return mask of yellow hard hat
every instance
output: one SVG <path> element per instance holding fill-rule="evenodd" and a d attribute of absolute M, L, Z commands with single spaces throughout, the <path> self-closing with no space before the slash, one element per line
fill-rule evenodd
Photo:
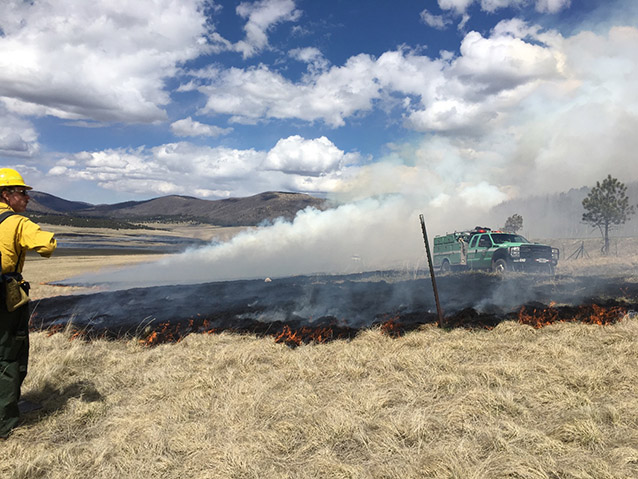
<path fill-rule="evenodd" d="M 19 186 L 24 187 L 27 189 L 32 189 L 32 187 L 26 185 L 22 177 L 16 170 L 9 168 L 0 168 L 0 187 L 4 187 Z"/>

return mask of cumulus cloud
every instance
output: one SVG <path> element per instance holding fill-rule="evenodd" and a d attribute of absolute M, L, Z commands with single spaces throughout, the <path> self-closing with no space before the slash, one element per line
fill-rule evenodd
<path fill-rule="evenodd" d="M 103 189 L 152 196 L 159 194 L 196 194 L 203 197 L 220 197 L 250 195 L 269 190 L 284 190 L 326 193 L 339 187 L 344 179 L 352 176 L 351 165 L 359 158 L 357 153 L 344 153 L 325 137 L 307 141 L 299 136 L 293 136 L 279 141 L 270 151 L 242 150 L 219 147 L 198 146 L 188 142 L 171 143 L 149 148 L 144 147 L 112 149 L 93 152 L 81 152 L 58 160 L 48 173 L 54 177 L 95 182 Z"/>
<path fill-rule="evenodd" d="M 131 3 L 97 0 L 89 3 L 79 0 L 60 2 L 44 0 L 35 2 L 0 2 L 0 28 L 4 34 L 0 38 L 0 97 L 9 110 L 25 115 L 51 115 L 68 119 L 91 119 L 101 121 L 153 122 L 164 119 L 166 115 L 162 107 L 170 101 L 165 87 L 164 79 L 173 75 L 181 63 L 199 56 L 205 47 L 207 31 L 206 19 L 201 8 L 201 0 L 142 0 Z"/>
<path fill-rule="evenodd" d="M 479 32 L 471 32 L 466 35 L 460 47 L 461 55 L 452 65 L 449 72 L 450 77 L 462 79 L 468 88 L 475 87 L 475 92 L 490 94 L 505 90 L 510 90 L 531 81 L 555 78 L 561 73 L 559 69 L 561 59 L 559 54 L 546 46 L 527 42 L 522 39 L 507 35 L 497 35 L 486 39 Z"/>
<path fill-rule="evenodd" d="M 445 17 L 441 15 L 435 15 L 431 13 L 426 9 L 421 12 L 420 16 L 424 23 L 433 28 L 437 29 L 442 30 L 452 23 L 451 19 Z"/>
<path fill-rule="evenodd" d="M 147 195 L 157 191 L 203 191 L 212 196 L 252 193 L 274 188 L 313 192 L 335 192 L 352 197 L 393 193 L 406 184 L 417 189 L 424 176 L 442 186 L 431 193 L 442 202 L 449 197 L 471 198 L 457 185 L 483 182 L 493 198 L 518 194 L 531 185 L 540 192 L 588 184 L 610 172 L 629 181 L 637 176 L 628 159 L 636 148 L 634 135 L 626 133 L 636 126 L 638 99 L 632 79 L 638 75 L 637 28 L 617 27 L 601 32 L 584 31 L 569 37 L 515 19 L 499 23 L 490 33 L 469 32 L 463 38 L 458 55 L 442 54 L 435 59 L 406 48 L 386 52 L 377 57 L 363 54 L 353 56 L 343 64 L 311 70 L 296 82 L 262 64 L 244 69 L 212 67 L 190 72 L 192 81 L 181 90 L 196 89 L 208 98 L 200 113 L 229 115 L 231 121 L 253 123 L 281 118 L 324 123 L 335 128 L 376 109 L 399 110 L 406 127 L 428 134 L 423 144 L 412 144 L 410 151 L 396 151 L 375 168 L 360 166 L 358 158 L 337 148 L 326 138 L 305 139 L 297 136 L 284 137 L 269 151 L 235 150 L 208 147 L 202 150 L 186 142 L 139 150 L 112 150 L 113 161 L 133 156 L 124 163 L 134 191 Z M 76 166 L 58 165 L 76 177 L 97 180 L 104 188 L 123 188 L 103 165 L 95 166 L 78 156 Z M 188 118 L 171 125 L 176 135 L 212 135 L 225 132 Z M 324 58 L 315 47 L 290 51 L 288 55 L 312 65 Z M 19 151 L 19 143 L 8 139 L 4 143 Z M 225 174 L 223 166 L 237 174 Z"/>
<path fill-rule="evenodd" d="M 530 28 L 516 30 L 512 24 L 511 28 L 496 28 L 492 36 L 486 38 L 477 32 L 469 32 L 463 40 L 460 49 L 461 55 L 447 63 L 441 70 L 436 93 L 421 96 L 421 103 L 406 115 L 409 126 L 420 131 L 432 131 L 483 134 L 486 128 L 494 127 L 496 120 L 511 112 L 543 82 L 564 79 L 564 54 L 552 45 L 540 43 L 548 38 L 533 34 L 528 42 L 514 33 L 530 36 L 535 30 Z"/>
<path fill-rule="evenodd" d="M 237 49 L 248 57 L 268 47 L 268 32 L 281 22 L 296 21 L 301 15 L 293 0 L 264 0 L 238 5 L 237 14 L 246 19 L 246 39 L 234 46 L 209 29 L 201 7 L 201 0 L 144 0 L 129 8 L 101 0 L 88 6 L 77 0 L 54 6 L 50 1 L 0 5 L 0 26 L 4 34 L 0 39 L 0 97 L 9 110 L 25 115 L 52 115 L 73 120 L 86 119 L 101 121 L 157 121 L 166 118 L 163 108 L 170 100 L 164 85 L 165 78 L 176 75 L 180 64 L 214 48 Z M 207 76 L 197 71 L 196 80 L 181 90 L 197 89 L 208 98 L 200 113 L 229 115 L 232 122 L 252 124 L 271 118 L 322 121 L 333 127 L 343 126 L 349 117 L 368 112 L 390 98 L 392 106 L 398 97 L 411 107 L 405 111 L 408 125 L 418 130 L 431 129 L 439 131 L 458 128 L 473 122 L 479 124 L 490 117 L 479 104 L 485 95 L 511 90 L 539 75 L 550 75 L 556 68 L 552 51 L 536 39 L 525 42 L 522 37 L 500 35 L 497 31 L 490 38 L 471 31 L 463 41 L 460 58 L 454 60 L 426 58 L 407 51 L 386 52 L 378 58 L 363 54 L 351 57 L 344 65 L 331 67 L 318 49 L 311 47 L 291 50 L 288 55 L 308 64 L 308 73 L 297 83 L 263 65 L 245 69 L 207 70 Z M 225 134 L 228 130 L 183 119 L 172 124 L 173 131 L 180 136 Z M 465 10 L 471 1 L 440 1 L 442 9 Z M 484 8 L 503 7 L 506 0 L 484 0 Z M 424 19 L 435 24 L 440 21 L 424 10 Z M 436 93 L 445 84 L 448 92 Z M 463 91 L 457 94 L 451 91 L 455 87 Z"/>
<path fill-rule="evenodd" d="M 571 0 L 536 0 L 536 10 L 540 12 L 555 13 L 560 11 L 569 7 L 571 3 Z"/>
<path fill-rule="evenodd" d="M 443 10 L 451 10 L 458 14 L 465 14 L 474 3 L 479 4 L 481 9 L 487 12 L 494 12 L 500 9 L 512 7 L 519 8 L 532 4 L 538 12 L 547 13 L 556 13 L 570 6 L 572 0 L 438 0 L 439 7 Z"/>
<path fill-rule="evenodd" d="M 304 48 L 297 48 L 290 51 L 289 54 L 291 57 L 303 62 L 308 63 L 312 63 L 318 61 L 325 61 L 323 55 L 319 49 L 314 47 L 306 47 Z"/>
<path fill-rule="evenodd" d="M 186 142 L 161 145 L 153 148 L 115 149 L 93 152 L 81 152 L 66 158 L 49 171 L 49 175 L 63 175 L 67 178 L 93 181 L 103 188 L 116 191 L 124 191 L 140 195 L 169 194 L 184 194 L 196 188 L 202 191 L 215 191 L 224 196 L 235 187 L 237 179 L 245 177 L 262 162 L 264 154 L 251 150 L 234 150 L 223 148 L 199 147 Z"/>
<path fill-rule="evenodd" d="M 8 113 L 0 107 L 0 155 L 12 158 L 29 158 L 33 157 L 38 153 L 40 149 L 37 132 L 30 122 Z"/>
<path fill-rule="evenodd" d="M 439 7 L 443 10 L 453 10 L 458 13 L 463 13 L 467 10 L 470 5 L 474 3 L 475 0 L 438 0 Z"/>
<path fill-rule="evenodd" d="M 175 121 L 170 126 L 171 130 L 175 135 L 183 137 L 205 136 L 212 137 L 216 137 L 228 134 L 232 131 L 232 128 L 221 128 L 217 126 L 205 124 L 194 120 L 190 117 Z"/>
<path fill-rule="evenodd" d="M 331 141 L 324 137 L 312 140 L 307 140 L 297 135 L 279 140 L 268 153 L 262 168 L 270 170 L 277 170 L 287 173 L 309 176 L 318 176 L 333 171 L 342 169 L 346 163 L 351 162 L 357 157 L 353 154 L 346 154 L 335 146 Z"/>
<path fill-rule="evenodd" d="M 236 10 L 237 14 L 248 20 L 244 28 L 247 37 L 235 45 L 235 49 L 242 53 L 243 57 L 247 58 L 268 47 L 268 31 L 281 22 L 296 21 L 300 16 L 302 12 L 295 8 L 295 2 L 292 0 L 261 0 L 253 3 L 245 2 L 240 3 Z"/>
<path fill-rule="evenodd" d="M 307 47 L 303 48 L 297 48 L 289 51 L 289 56 L 297 60 L 308 64 L 311 72 L 314 73 L 325 70 L 329 65 L 328 60 L 323 55 L 320 50 L 314 47 Z"/>
<path fill-rule="evenodd" d="M 603 33 L 584 31 L 570 37 L 564 37 L 554 32 L 541 33 L 538 29 L 515 22 L 500 24 L 491 37 L 485 38 L 477 34 L 468 34 L 460 57 L 450 62 L 444 71 L 447 81 L 440 84 L 435 94 L 425 99 L 408 118 L 414 127 L 429 133 L 424 139 L 405 145 L 397 145 L 395 152 L 379 164 L 362 168 L 359 176 L 350 182 L 352 196 L 359 199 L 369 192 L 386 193 L 399 192 L 390 185 L 402 185 L 403 190 L 416 191 L 419 181 L 430 184 L 430 192 L 437 204 L 450 206 L 460 199 L 466 203 L 483 204 L 486 208 L 496 201 L 518 196 L 549 193 L 590 185 L 610 174 L 627 182 L 638 181 L 635 157 L 638 139 L 632 132 L 638 128 L 638 97 L 633 80 L 638 74 L 638 54 L 633 46 L 638 42 L 638 30 L 634 27 L 615 27 Z M 530 42 L 523 42 L 520 36 L 530 36 Z"/>
<path fill-rule="evenodd" d="M 497 26 L 488 38 L 477 32 L 469 32 L 462 41 L 459 57 L 450 57 L 445 53 L 439 58 L 432 59 L 407 49 L 385 52 L 378 59 L 363 53 L 349 58 L 343 66 L 309 70 L 297 83 L 263 65 L 245 69 L 232 68 L 227 70 L 210 69 L 193 73 L 194 80 L 183 89 L 197 89 L 209 99 L 200 113 L 229 115 L 231 121 L 252 124 L 270 119 L 299 119 L 311 122 L 322 121 L 332 127 L 342 127 L 348 118 L 372 111 L 377 105 L 393 109 L 400 99 L 405 109 L 406 125 L 418 131 L 481 131 L 490 120 L 498 116 L 495 112 L 525 95 L 541 81 L 562 76 L 562 53 L 547 41 L 553 37 L 521 22 L 511 21 Z M 319 54 L 317 50 L 304 50 L 293 53 L 310 61 Z"/>
<path fill-rule="evenodd" d="M 482 10 L 492 13 L 499 9 L 510 7 L 522 7 L 531 2 L 528 0 L 480 0 L 480 6 Z"/>
<path fill-rule="evenodd" d="M 372 109 L 374 99 L 380 97 L 380 88 L 370 73 L 374 63 L 373 59 L 367 55 L 358 55 L 349 59 L 343 67 L 333 67 L 324 73 L 310 76 L 298 83 L 292 82 L 279 73 L 272 71 L 264 65 L 246 69 L 231 68 L 223 71 L 196 72 L 200 79 L 199 84 L 192 86 L 209 98 L 201 114 L 223 114 L 231 116 L 231 121 L 250 124 L 268 118 L 286 119 L 296 118 L 308 121 L 322 120 L 332 126 L 340 126 L 344 124 L 344 119 L 359 111 L 368 111 Z"/>

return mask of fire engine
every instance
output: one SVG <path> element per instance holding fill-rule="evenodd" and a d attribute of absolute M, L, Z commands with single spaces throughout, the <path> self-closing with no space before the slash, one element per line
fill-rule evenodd
<path fill-rule="evenodd" d="M 471 230 L 461 231 L 434 237 L 433 261 L 434 266 L 444 272 L 452 270 L 481 269 L 501 273 L 508 271 L 527 271 L 544 272 L 553 274 L 559 258 L 559 250 L 548 245 L 531 242 L 519 234 L 509 233 L 478 226 Z"/>

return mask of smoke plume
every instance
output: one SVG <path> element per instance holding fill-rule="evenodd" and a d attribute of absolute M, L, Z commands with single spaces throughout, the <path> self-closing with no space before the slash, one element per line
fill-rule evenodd
<path fill-rule="evenodd" d="M 490 209 L 503 201 L 591 186 L 611 174 L 626 183 L 638 180 L 635 157 L 638 146 L 638 96 L 634 85 L 638 72 L 638 29 L 628 24 L 629 18 L 618 20 L 608 16 L 602 24 L 591 21 L 570 35 L 513 20 L 500 23 L 486 38 L 473 31 L 466 36 L 458 57 L 441 62 L 442 83 L 433 96 L 422 95 L 422 104 L 406 117 L 406 124 L 422 135 L 413 140 L 388 146 L 392 152 L 368 165 L 346 165 L 342 183 L 332 192 L 336 206 L 328 211 L 304 210 L 291 222 L 282 221 L 242 233 L 226 243 L 190 250 L 155 263 L 74 279 L 86 283 L 109 283 L 112 287 L 216 281 L 244 278 L 260 278 L 319 273 L 348 273 L 390 268 L 410 271 L 424 266 L 424 249 L 417 215 L 424 213 L 431 238 L 438 234 L 470 228 L 484 222 Z M 505 46 L 512 57 L 505 60 L 499 56 Z M 535 225 L 528 222 L 524 226 L 533 236 Z"/>

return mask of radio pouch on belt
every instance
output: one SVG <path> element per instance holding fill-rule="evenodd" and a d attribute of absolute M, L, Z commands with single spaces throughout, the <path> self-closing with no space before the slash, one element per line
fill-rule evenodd
<path fill-rule="evenodd" d="M 16 270 L 14 273 L 2 274 L 0 285 L 2 296 L 4 296 L 6 307 L 9 312 L 12 312 L 19 308 L 28 302 L 29 298 L 27 293 L 28 283 L 24 283 L 22 280 L 22 276 L 17 271 L 20 262 L 20 258 L 19 256 L 16 266 Z M 15 214 L 17 214 L 11 211 L 8 211 L 0 215 L 0 223 L 2 223 L 6 218 Z M 1 263 L 1 254 L 0 256 L 0 265 Z"/>
<path fill-rule="evenodd" d="M 5 286 L 6 302 L 7 311 L 12 312 L 24 305 L 29 301 L 29 297 L 19 281 L 14 277 L 3 275 L 3 282 Z"/>

